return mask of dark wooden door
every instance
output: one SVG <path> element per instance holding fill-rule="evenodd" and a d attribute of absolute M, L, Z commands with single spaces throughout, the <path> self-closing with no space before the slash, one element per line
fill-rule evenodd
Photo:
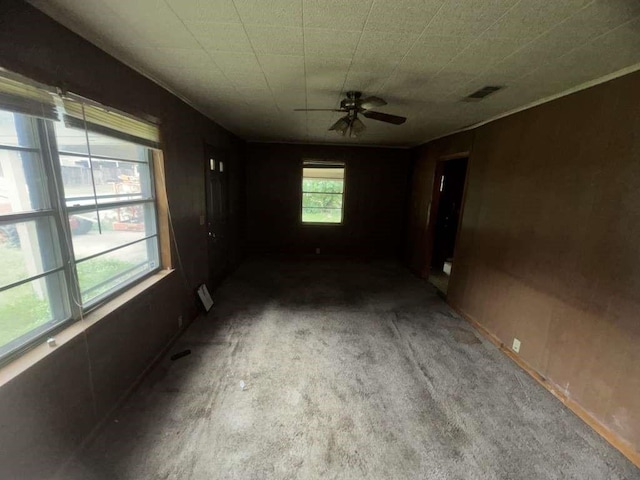
<path fill-rule="evenodd" d="M 442 271 L 444 262 L 453 258 L 456 238 L 461 211 L 468 158 L 462 158 L 444 161 L 441 170 L 442 174 L 436 179 L 440 185 L 440 193 L 436 219 L 434 245 L 431 266 L 435 271 Z"/>
<path fill-rule="evenodd" d="M 228 190 L 228 156 L 221 150 L 205 144 L 206 186 L 207 210 L 206 208 L 210 280 L 213 288 L 217 286 L 223 278 L 228 270 L 229 244 L 229 213 Z"/>

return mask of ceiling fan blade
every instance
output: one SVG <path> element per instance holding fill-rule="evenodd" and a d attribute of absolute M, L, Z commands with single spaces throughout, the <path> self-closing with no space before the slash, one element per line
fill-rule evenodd
<path fill-rule="evenodd" d="M 361 114 L 368 118 L 396 125 L 400 125 L 406 122 L 406 117 L 398 116 L 384 113 L 380 112 L 372 111 L 367 110 Z"/>
<path fill-rule="evenodd" d="M 381 98 L 373 96 L 370 96 L 363 99 L 359 102 L 360 107 L 365 110 L 376 107 L 380 107 L 388 104 L 387 102 Z"/>
<path fill-rule="evenodd" d="M 294 109 L 294 111 L 319 111 L 338 112 L 343 112 L 347 110 L 337 109 Z"/>

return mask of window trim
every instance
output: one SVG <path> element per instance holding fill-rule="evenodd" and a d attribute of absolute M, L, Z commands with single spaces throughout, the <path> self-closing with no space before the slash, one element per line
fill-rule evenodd
<path fill-rule="evenodd" d="M 345 209 L 347 194 L 347 167 L 346 162 L 337 160 L 327 160 L 303 159 L 301 163 L 300 200 L 299 218 L 301 226 L 343 227 L 346 223 L 346 207 Z M 304 190 L 304 172 L 305 166 L 310 164 L 332 165 L 338 168 L 342 168 L 343 172 L 343 186 L 341 196 L 342 194 L 341 221 L 339 222 L 318 222 L 304 221 L 303 219 L 304 201 L 304 193 L 324 193 L 340 195 L 336 193 L 326 192 L 308 192 Z"/>

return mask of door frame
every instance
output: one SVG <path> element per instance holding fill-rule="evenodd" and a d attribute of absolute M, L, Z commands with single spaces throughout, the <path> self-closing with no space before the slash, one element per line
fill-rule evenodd
<path fill-rule="evenodd" d="M 469 175 L 470 155 L 471 151 L 464 151 L 437 157 L 436 164 L 434 170 L 432 193 L 430 206 L 428 216 L 428 221 L 426 239 L 426 252 L 421 273 L 422 278 L 428 279 L 431 271 L 431 264 L 435 242 L 435 230 L 440 198 L 440 179 L 443 173 L 445 162 L 452 160 L 456 160 L 466 158 L 467 162 L 460 211 L 456 233 L 454 248 L 454 259 L 456 256 L 456 252 L 458 248 L 458 244 L 463 217 L 466 204 L 466 198 Z M 453 264 L 450 278 L 453 277 L 454 266 Z"/>

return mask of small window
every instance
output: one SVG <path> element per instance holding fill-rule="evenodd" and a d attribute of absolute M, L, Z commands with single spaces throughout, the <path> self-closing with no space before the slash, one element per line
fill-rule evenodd
<path fill-rule="evenodd" d="M 343 220 L 344 188 L 344 164 L 315 161 L 305 161 L 303 165 L 302 192 L 302 223 L 328 224 L 341 224 Z"/>

